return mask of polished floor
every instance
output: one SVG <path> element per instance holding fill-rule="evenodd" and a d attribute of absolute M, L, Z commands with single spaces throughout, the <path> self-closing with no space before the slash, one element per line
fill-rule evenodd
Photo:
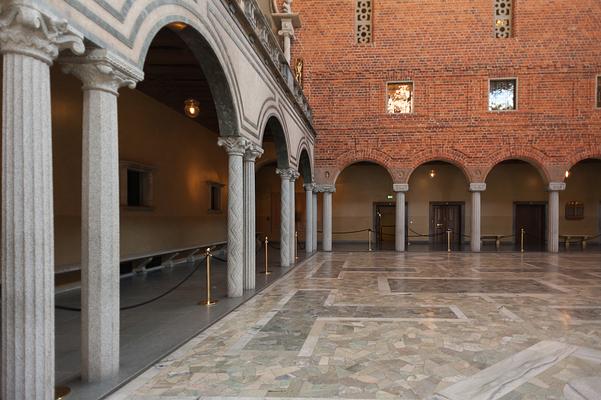
<path fill-rule="evenodd" d="M 601 253 L 564 253 L 557 255 L 542 253 L 405 253 L 334 252 L 318 254 L 157 364 L 109 398 L 114 400 L 294 398 L 313 399 L 448 399 L 459 400 L 498 399 L 601 399 Z"/>
<path fill-rule="evenodd" d="M 115 378 L 95 383 L 84 383 L 80 377 L 80 351 L 81 313 L 61 310 L 56 310 L 56 381 L 59 386 L 67 386 L 72 390 L 68 400 L 88 400 L 102 398 L 189 340 L 290 271 L 290 268 L 282 268 L 279 264 L 279 250 L 270 247 L 269 258 L 271 275 L 262 275 L 264 255 L 262 250 L 257 253 L 258 267 L 256 279 L 256 290 L 245 291 L 242 298 L 226 298 L 227 267 L 225 263 L 214 258 L 212 264 L 212 295 L 218 302 L 214 306 L 198 305 L 199 301 L 206 300 L 206 262 L 184 264 L 170 268 L 165 268 L 122 278 L 120 289 L 122 307 L 143 303 L 173 288 L 198 267 L 197 271 L 183 284 L 173 292 L 155 301 L 137 308 L 120 311 L 120 372 Z M 56 294 L 56 305 L 80 308 L 81 294 L 79 288 Z M 299 252 L 300 261 L 305 257 L 304 252 Z"/>

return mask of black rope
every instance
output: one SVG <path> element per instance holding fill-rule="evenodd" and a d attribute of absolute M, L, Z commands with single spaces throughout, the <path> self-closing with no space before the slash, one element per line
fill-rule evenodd
<path fill-rule="evenodd" d="M 355 231 L 337 232 L 332 232 L 333 236 L 335 234 L 351 234 L 364 232 L 371 231 L 373 232 L 373 230 L 369 228 L 367 229 L 359 230 Z M 318 233 L 323 233 L 323 231 L 318 231 Z"/>
<path fill-rule="evenodd" d="M 133 309 L 138 308 L 156 301 L 166 296 L 171 293 L 177 289 L 190 279 L 195 272 L 199 270 L 202 262 L 207 257 L 205 256 L 203 260 L 199 260 L 198 265 L 181 281 L 175 286 L 160 295 L 148 300 L 141 303 L 136 304 L 127 306 L 120 307 L 120 311 L 130 310 Z M 81 308 L 71 307 L 58 305 L 54 305 L 56 309 L 68 311 L 81 312 L 82 310 Z"/>

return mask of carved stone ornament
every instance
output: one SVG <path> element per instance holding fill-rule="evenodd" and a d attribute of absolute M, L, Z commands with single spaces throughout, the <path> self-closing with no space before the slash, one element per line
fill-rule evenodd
<path fill-rule="evenodd" d="M 287 180 L 292 180 L 292 178 L 297 172 L 292 168 L 285 168 L 283 169 L 276 169 L 276 172 L 282 179 Z"/>
<path fill-rule="evenodd" d="M 244 155 L 250 144 L 249 140 L 245 138 L 241 137 L 237 137 L 231 136 L 233 137 L 223 137 L 218 139 L 218 145 L 225 148 L 226 152 L 230 155 L 235 155 L 244 156 Z"/>
<path fill-rule="evenodd" d="M 256 159 L 262 156 L 264 152 L 264 151 L 259 145 L 252 143 L 251 142 L 246 150 L 245 155 L 245 160 L 248 161 L 252 162 L 256 161 Z"/>
<path fill-rule="evenodd" d="M 62 49 L 69 49 L 75 54 L 83 54 L 85 50 L 83 42 L 83 35 L 69 26 L 66 20 L 61 20 L 51 15 L 45 13 L 31 6 L 20 4 L 14 4 L 2 8 L 0 15 L 0 52 L 5 53 L 16 53 L 34 57 L 50 65 Z"/>
<path fill-rule="evenodd" d="M 548 187 L 548 191 L 564 191 L 566 188 L 566 183 L 562 182 L 550 182 Z"/>
<path fill-rule="evenodd" d="M 409 185 L 407 184 L 393 184 L 393 191 L 396 192 L 408 192 L 409 190 Z"/>
<path fill-rule="evenodd" d="M 137 82 L 144 78 L 144 73 L 137 68 L 127 63 L 115 55 L 104 49 L 94 49 L 89 52 L 83 57 L 72 57 L 68 58 L 63 61 L 63 72 L 67 73 L 71 73 L 79 78 L 83 83 L 83 90 L 102 90 L 117 94 L 118 89 L 125 86 L 134 89 Z"/>
<path fill-rule="evenodd" d="M 316 184 L 315 186 L 315 190 L 314 191 L 318 193 L 334 193 L 336 190 L 335 185 L 331 185 L 325 184 L 320 185 Z"/>
<path fill-rule="evenodd" d="M 486 191 L 486 183 L 470 183 L 470 192 L 481 192 Z"/>

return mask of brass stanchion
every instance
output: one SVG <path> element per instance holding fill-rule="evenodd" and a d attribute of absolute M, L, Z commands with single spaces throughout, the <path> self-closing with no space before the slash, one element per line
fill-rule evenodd
<path fill-rule="evenodd" d="M 266 235 L 264 243 L 265 245 L 265 270 L 261 272 L 263 274 L 267 276 L 267 275 L 271 275 L 271 273 L 268 269 L 268 246 L 269 240 L 268 242 L 268 238 Z"/>
<path fill-rule="evenodd" d="M 523 228 L 521 228 L 521 252 L 523 253 L 525 251 L 524 249 L 524 245 L 525 229 Z"/>
<path fill-rule="evenodd" d="M 368 251 L 371 252 L 372 250 L 372 230 L 370 229 L 368 229 Z"/>
<path fill-rule="evenodd" d="M 63 386 L 57 386 L 59 387 L 55 387 L 55 400 L 60 400 L 64 399 L 71 393 L 71 389 L 69 387 Z"/>
<path fill-rule="evenodd" d="M 198 304 L 209 305 L 207 306 L 213 305 L 217 303 L 217 300 L 211 299 L 211 260 L 212 256 L 210 248 L 207 248 L 205 253 L 206 257 L 206 268 L 207 290 L 207 297 L 206 301 L 202 301 Z"/>
<path fill-rule="evenodd" d="M 449 252 L 451 252 L 451 236 L 452 232 L 449 228 L 449 230 L 447 230 L 447 245 L 448 243 L 447 250 Z"/>
<path fill-rule="evenodd" d="M 295 232 L 295 250 L 294 252 L 295 256 L 295 260 L 298 259 L 298 232 Z"/>

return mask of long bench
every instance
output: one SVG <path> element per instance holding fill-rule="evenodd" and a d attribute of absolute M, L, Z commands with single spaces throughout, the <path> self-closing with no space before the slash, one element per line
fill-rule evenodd
<path fill-rule="evenodd" d="M 483 234 L 485 235 L 481 235 L 481 243 L 483 244 L 487 242 L 494 242 L 496 247 L 496 250 L 499 250 L 501 245 L 501 239 L 508 235 L 501 235 Z"/>
<path fill-rule="evenodd" d="M 564 242 L 566 250 L 570 248 L 570 242 L 574 239 L 577 241 L 579 241 L 583 250 L 587 248 L 587 242 L 590 236 L 588 235 L 560 235 L 560 242 Z"/>

